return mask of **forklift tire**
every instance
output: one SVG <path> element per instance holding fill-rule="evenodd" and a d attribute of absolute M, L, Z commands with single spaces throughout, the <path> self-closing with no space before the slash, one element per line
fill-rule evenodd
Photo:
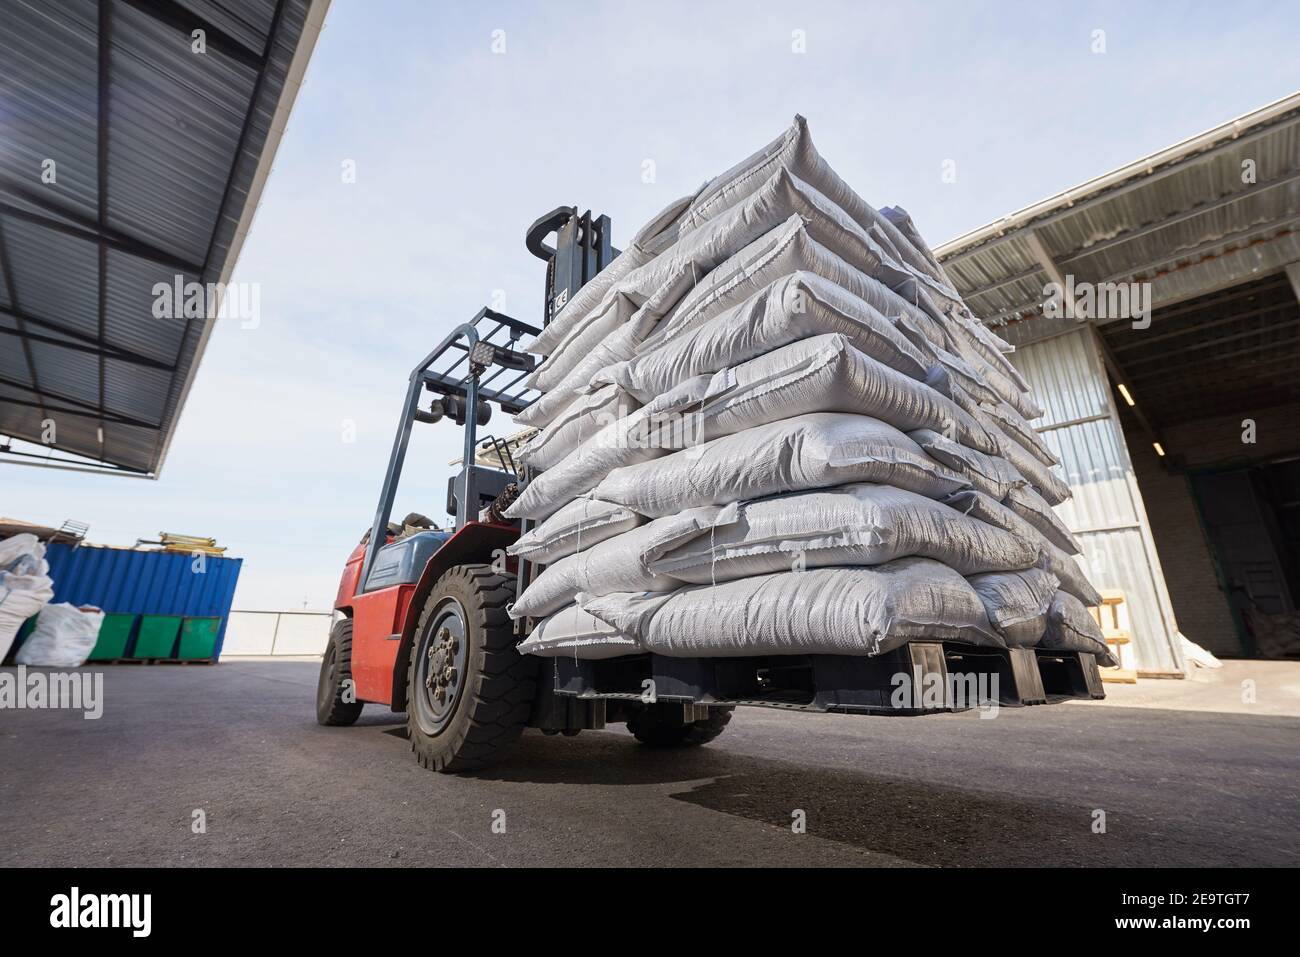
<path fill-rule="evenodd" d="M 681 704 L 673 702 L 658 702 L 636 709 L 627 719 L 627 728 L 641 744 L 653 748 L 675 748 L 699 746 L 709 743 L 721 734 L 731 719 L 732 708 L 709 708 L 709 718 L 688 723 L 683 721 Z"/>
<path fill-rule="evenodd" d="M 352 620 L 346 618 L 340 620 L 332 627 L 329 640 L 323 656 L 317 690 L 316 709 L 318 723 L 327 726 L 346 726 L 354 724 L 362 712 L 364 704 L 356 699 L 351 670 Z"/>
<path fill-rule="evenodd" d="M 452 773 L 480 770 L 500 759 L 517 741 L 530 718 L 536 687 L 538 659 L 519 655 L 507 606 L 515 596 L 514 577 L 494 573 L 489 565 L 458 565 L 445 572 L 432 587 L 421 613 L 408 665 L 407 686 L 408 738 L 419 763 L 430 770 Z"/>

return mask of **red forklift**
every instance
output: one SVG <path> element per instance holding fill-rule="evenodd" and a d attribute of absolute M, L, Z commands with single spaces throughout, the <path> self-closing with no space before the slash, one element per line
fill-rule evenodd
<path fill-rule="evenodd" d="M 322 662 L 317 691 L 317 719 L 322 725 L 351 725 L 367 703 L 406 713 L 409 745 L 424 768 L 449 773 L 480 770 L 505 756 L 527 727 L 568 736 L 622 722 L 643 746 L 666 748 L 702 745 L 722 734 L 737 704 L 805 711 L 904 716 L 965 710 L 973 699 L 951 695 L 954 675 L 994 689 L 999 706 L 1032 705 L 1073 697 L 1104 698 L 1096 659 L 1089 653 L 980 648 L 935 637 L 874 657 L 831 655 L 689 658 L 644 654 L 594 661 L 521 655 L 515 649 L 536 622 L 510 620 L 508 607 L 539 570 L 529 562 L 508 558 L 505 550 L 529 526 L 502 516 L 529 477 L 515 465 L 509 441 L 476 435 L 498 409 L 516 415 L 538 397 L 523 385 L 537 360 L 520 349 L 522 338 L 540 333 L 535 326 L 486 308 L 452 332 L 412 372 L 373 522 L 346 562 L 334 605 L 337 615 Z M 563 206 L 540 218 L 526 233 L 526 248 L 547 264 L 543 325 L 614 257 L 609 218 Z M 460 471 L 448 481 L 446 509 L 453 526 L 447 530 L 415 512 L 394 524 L 391 515 L 413 426 L 448 420 L 465 429 Z M 908 675 L 914 688 L 939 688 L 939 694 L 898 698 L 898 675 Z"/>

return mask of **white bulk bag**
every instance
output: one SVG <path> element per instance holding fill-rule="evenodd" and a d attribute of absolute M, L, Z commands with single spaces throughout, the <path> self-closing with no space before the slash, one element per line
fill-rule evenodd
<path fill-rule="evenodd" d="M 655 461 L 615 469 L 596 488 L 594 497 L 624 505 L 652 518 L 700 505 L 722 504 L 792 491 L 831 487 L 852 482 L 870 482 L 895 486 L 937 499 L 969 485 L 964 478 L 931 459 L 919 446 L 896 428 L 867 416 L 838 413 L 813 413 L 750 429 L 680 451 Z"/>
<path fill-rule="evenodd" d="M 538 564 L 548 564 L 639 526 L 644 521 L 643 517 L 625 507 L 581 496 L 557 511 L 548 519 L 524 534 L 506 549 L 507 554 Z"/>
<path fill-rule="evenodd" d="M 628 591 L 641 592 L 659 592 L 672 590 L 680 586 L 681 580 L 653 573 L 647 569 L 647 560 L 708 528 L 717 512 L 716 506 L 686 510 L 679 514 L 665 517 L 606 540 L 562 559 L 545 568 L 513 603 L 509 613 L 512 618 L 541 617 L 552 613 L 573 602 L 579 592 L 597 595 Z"/>
<path fill-rule="evenodd" d="M 694 376 L 716 372 L 793 342 L 821 334 L 840 333 L 846 336 L 855 348 L 895 370 L 918 380 L 927 376 L 927 358 L 870 303 L 818 275 L 798 271 L 774 281 L 743 302 L 658 348 L 606 368 L 595 377 L 594 383 L 616 383 L 643 402 Z"/>
<path fill-rule="evenodd" d="M 542 657 L 568 657 L 587 660 L 595 660 L 638 653 L 642 650 L 635 639 L 620 632 L 576 605 L 570 605 L 538 623 L 525 640 L 516 647 L 519 653 L 536 655 Z"/>
<path fill-rule="evenodd" d="M 15 657 L 16 663 L 24 665 L 70 668 L 82 666 L 95 646 L 105 614 L 98 610 L 83 611 L 70 603 L 46 604 L 41 610 L 34 629 L 18 650 Z"/>
<path fill-rule="evenodd" d="M 711 586 L 688 587 L 665 595 L 618 594 L 601 597 L 579 597 L 582 607 L 626 634 L 635 636 L 647 651 L 678 657 L 745 656 L 775 654 L 831 654 L 874 655 L 897 648 L 911 639 L 961 641 L 979 645 L 1002 646 L 976 593 L 960 574 L 938 562 L 920 558 L 908 558 L 875 567 L 825 568 L 750 577 Z"/>
<path fill-rule="evenodd" d="M 938 560 L 964 575 L 1032 566 L 1039 557 L 1036 543 L 956 512 L 947 506 L 912 492 L 882 485 L 852 484 L 826 490 L 794 493 L 723 506 L 707 530 L 648 563 L 648 570 L 698 585 L 799 568 L 882 564 L 913 555 Z"/>
<path fill-rule="evenodd" d="M 34 534 L 23 533 L 0 540 L 0 661 L 6 656 L 18 632 L 27 620 L 38 613 L 53 596 L 52 582 L 48 574 L 48 563 L 44 560 L 45 547 Z"/>
<path fill-rule="evenodd" d="M 1047 618 L 1047 626 L 1039 647 L 1051 650 L 1095 653 L 1101 666 L 1113 666 L 1117 664 L 1105 642 L 1104 633 L 1082 602 L 1074 596 L 1064 591 L 1058 591 L 1051 602 Z"/>
<path fill-rule="evenodd" d="M 1024 570 L 986 573 L 966 577 L 982 601 L 991 622 L 1008 647 L 1033 647 L 1040 641 L 1046 628 L 1048 611 L 1057 590 L 1058 582 L 1056 577 L 1042 568 L 1029 568 Z"/>

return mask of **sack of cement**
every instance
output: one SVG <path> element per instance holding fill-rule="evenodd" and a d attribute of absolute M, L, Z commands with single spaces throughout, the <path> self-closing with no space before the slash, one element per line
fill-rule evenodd
<path fill-rule="evenodd" d="M 608 385 L 576 400 L 541 431 L 531 437 L 515 456 L 518 463 L 537 470 L 548 470 L 586 440 L 614 421 L 628 415 L 642 404 L 616 385 Z"/>
<path fill-rule="evenodd" d="M 1039 647 L 1050 650 L 1085 652 L 1095 654 L 1100 665 L 1110 667 L 1117 664 L 1106 643 L 1102 630 L 1084 605 L 1075 597 L 1063 591 L 1058 591 L 1051 602 L 1047 617 L 1047 626 Z"/>
<path fill-rule="evenodd" d="M 639 526 L 645 521 L 642 516 L 622 506 L 581 496 L 562 507 L 544 522 L 524 534 L 506 549 L 507 554 L 541 565 L 546 565 Z"/>
<path fill-rule="evenodd" d="M 1028 568 L 1023 570 L 986 573 L 970 576 L 966 578 L 982 601 L 991 622 L 1008 647 L 1033 647 L 1040 641 L 1046 628 L 1048 612 L 1057 590 L 1058 578 L 1042 568 Z"/>
<path fill-rule="evenodd" d="M 1072 594 L 1090 607 L 1101 605 L 1101 596 L 1088 581 L 1079 564 L 1064 551 L 1043 536 L 1039 530 L 1006 506 L 977 491 L 964 489 L 942 500 L 956 510 L 1019 536 L 1028 538 L 1038 543 L 1043 559 L 1043 567 L 1059 579 L 1061 589 Z"/>
<path fill-rule="evenodd" d="M 907 435 L 919 444 L 933 458 L 969 479 L 974 487 L 999 500 L 1003 499 L 1012 488 L 1024 485 L 1028 483 L 1012 465 L 999 456 L 986 454 L 945 436 L 931 429 L 909 430 Z"/>
<path fill-rule="evenodd" d="M 578 598 L 582 607 L 626 634 L 636 637 L 646 650 L 675 657 L 724 657 L 775 654 L 826 654 L 877 655 L 914 639 L 962 641 L 978 645 L 1003 647 L 977 595 L 962 576 L 941 563 L 924 558 L 907 558 L 874 567 L 826 568 L 761 575 L 718 584 L 689 587 L 663 595 L 625 594 Z"/>
<path fill-rule="evenodd" d="M 601 595 L 617 592 L 664 592 L 680 587 L 681 580 L 650 572 L 646 561 L 709 528 L 717 512 L 717 507 L 692 509 L 659 519 L 568 556 L 545 568 L 516 599 L 508 613 L 514 618 L 546 616 L 573 602 L 579 592 Z"/>
<path fill-rule="evenodd" d="M 535 626 L 526 639 L 517 646 L 519 653 L 536 655 L 542 657 L 568 657 L 587 660 L 596 660 L 638 653 L 642 650 L 635 639 L 619 631 L 575 605 L 570 605 L 546 618 Z"/>
<path fill-rule="evenodd" d="M 927 356 L 910 343 L 893 323 L 863 299 L 814 274 L 800 271 L 773 282 L 742 302 L 667 344 L 606 368 L 594 378 L 594 384 L 615 383 L 643 402 L 698 374 L 710 374 L 800 340 L 827 333 L 842 333 L 858 350 L 897 371 L 915 379 L 925 379 L 929 365 Z"/>
<path fill-rule="evenodd" d="M 959 513 L 945 505 L 915 493 L 883 485 L 853 484 L 830 489 L 781 495 L 721 507 L 707 530 L 649 562 L 648 571 L 696 584 L 707 584 L 781 571 L 832 566 L 878 565 L 911 556 L 935 558 L 964 575 L 1032 566 L 1039 559 L 1036 543 Z"/>
<path fill-rule="evenodd" d="M 669 515 L 694 506 L 721 504 L 789 492 L 862 482 L 890 485 L 937 499 L 969 486 L 967 480 L 938 463 L 898 429 L 866 416 L 837 413 L 815 413 L 796 417 L 724 437 L 645 463 L 615 469 L 594 489 L 596 498 L 621 504 L 650 517 Z"/>
<path fill-rule="evenodd" d="M 15 656 L 16 663 L 21 665 L 66 668 L 78 667 L 85 663 L 96 644 L 99 631 L 105 616 L 101 610 L 83 610 L 69 603 L 46 604 L 40 611 L 33 631 L 19 648 Z"/>

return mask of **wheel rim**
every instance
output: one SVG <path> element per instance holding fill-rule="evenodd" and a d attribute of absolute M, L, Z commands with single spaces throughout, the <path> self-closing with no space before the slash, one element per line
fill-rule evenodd
<path fill-rule="evenodd" d="M 417 648 L 415 700 L 414 714 L 420 731 L 433 737 L 442 732 L 456 712 L 467 677 L 468 645 L 463 607 L 455 599 L 448 599 L 439 606 L 422 634 Z"/>
<path fill-rule="evenodd" d="M 325 707 L 333 700 L 338 667 L 337 666 L 337 650 L 332 641 L 327 649 L 318 683 L 317 702 L 318 708 Z"/>

